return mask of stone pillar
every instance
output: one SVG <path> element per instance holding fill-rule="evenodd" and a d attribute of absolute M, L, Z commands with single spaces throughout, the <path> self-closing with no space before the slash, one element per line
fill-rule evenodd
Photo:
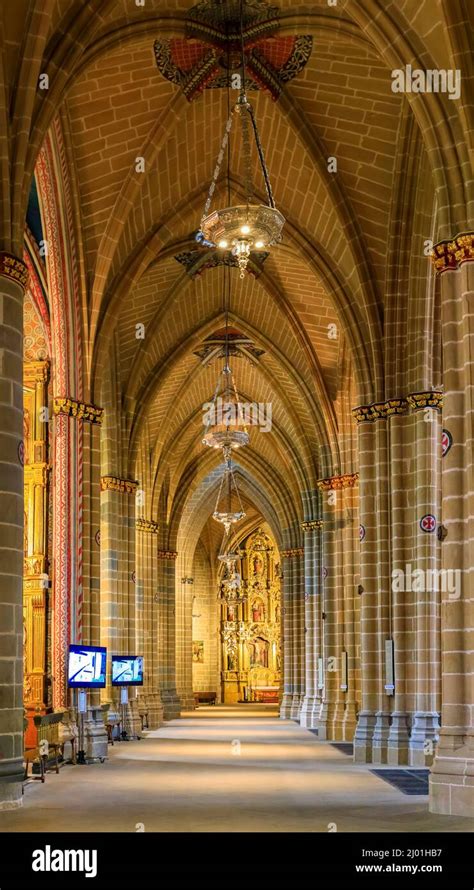
<path fill-rule="evenodd" d="M 22 261 L 3 251 L 0 255 L 0 542 L 0 753 L 0 809 L 13 808 L 22 805 L 23 751 L 23 630 L 22 624 L 23 578 L 23 471 L 24 457 L 23 432 L 23 296 L 27 281 L 27 271 Z"/>
<path fill-rule="evenodd" d="M 290 552 L 292 563 L 292 598 L 293 620 L 293 653 L 294 657 L 293 670 L 293 695 L 290 718 L 294 720 L 299 719 L 305 692 L 305 628 L 304 624 L 305 614 L 304 585 L 304 548 L 296 548 Z"/>
<path fill-rule="evenodd" d="M 324 690 L 317 726 L 320 739 L 352 739 L 355 725 L 356 702 L 355 698 L 356 660 L 354 628 L 354 574 L 355 570 L 354 513 L 354 489 L 358 474 L 344 474 L 319 481 L 318 485 L 322 493 L 323 515 L 323 569 L 322 573 L 323 599 L 321 607 L 322 614 L 323 642 Z M 347 683 L 342 683 L 343 657 L 347 666 Z"/>
<path fill-rule="evenodd" d="M 361 708 L 354 737 L 354 761 L 367 763 L 372 761 L 374 731 L 378 707 L 380 682 L 378 634 L 378 598 L 377 533 L 378 514 L 377 491 L 377 425 L 384 422 L 373 417 L 372 408 L 363 406 L 354 412 L 359 424 L 359 500 L 360 532 L 361 636 Z"/>
<path fill-rule="evenodd" d="M 290 551 L 285 550 L 281 552 L 282 566 L 282 595 L 283 659 L 283 695 L 280 710 L 280 718 L 289 719 L 291 714 L 294 690 L 294 651 L 293 628 L 292 589 L 292 561 L 289 555 Z"/>
<path fill-rule="evenodd" d="M 442 652 L 442 715 L 440 736 L 430 780 L 430 811 L 439 813 L 474 817 L 474 708 L 472 627 L 474 623 L 474 485 L 474 234 L 458 236 L 453 242 L 439 244 L 435 249 L 437 271 L 441 274 L 443 362 L 443 426 L 451 446 L 443 459 L 442 488 L 442 516 L 447 535 L 442 545 L 442 566 L 446 579 L 452 581 L 441 594 L 442 602 L 441 642 Z"/>
<path fill-rule="evenodd" d="M 440 689 L 440 593 L 437 581 L 439 572 L 440 548 L 437 532 L 441 526 L 440 505 L 441 421 L 442 393 L 426 392 L 408 396 L 408 401 L 415 413 L 412 417 L 414 440 L 416 444 L 416 515 L 413 523 L 416 530 L 416 567 L 418 572 L 412 585 L 412 597 L 415 604 L 416 664 L 416 678 L 415 707 L 409 745 L 409 764 L 422 767 L 431 765 L 439 731 Z"/>
<path fill-rule="evenodd" d="M 321 549 L 321 538 L 322 520 L 310 520 L 302 523 L 302 528 L 304 532 L 304 559 L 305 575 L 304 579 L 305 615 L 305 693 L 300 714 L 300 722 L 302 726 L 309 728 L 316 728 L 320 705 L 320 698 L 317 686 L 317 668 L 319 652 L 320 634 L 319 624 L 320 620 Z"/>
<path fill-rule="evenodd" d="M 391 451 L 390 458 L 391 518 L 391 548 L 392 568 L 405 579 L 406 568 L 412 558 L 412 528 L 414 519 L 416 491 L 413 477 L 416 454 L 413 444 L 412 418 L 407 415 L 408 405 L 405 400 L 399 400 L 398 411 L 389 418 Z M 394 645 L 395 686 L 394 691 L 392 721 L 388 737 L 387 762 L 392 765 L 406 764 L 408 760 L 409 721 L 408 690 L 412 690 L 417 679 L 413 674 L 412 651 L 413 641 L 411 630 L 415 620 L 412 611 L 412 597 L 405 583 L 399 585 L 391 574 L 391 592 L 390 630 Z"/>
<path fill-rule="evenodd" d="M 157 551 L 158 563 L 157 567 L 158 622 L 159 656 L 159 682 L 162 702 L 164 719 L 169 720 L 180 716 L 180 700 L 177 693 L 176 684 L 176 622 L 175 605 L 176 601 L 175 590 L 176 579 L 175 562 L 178 552 L 159 549 Z"/>
<path fill-rule="evenodd" d="M 157 618 L 157 612 L 158 608 L 156 586 L 156 552 L 157 546 L 158 524 L 152 520 L 141 517 L 136 521 L 137 535 L 137 607 L 141 607 L 141 618 L 140 637 L 142 641 L 144 660 L 144 685 L 139 694 L 139 700 L 140 710 L 147 713 L 148 729 L 155 729 L 163 723 L 163 707 L 158 682 L 158 669 L 157 646 L 158 641 Z"/>

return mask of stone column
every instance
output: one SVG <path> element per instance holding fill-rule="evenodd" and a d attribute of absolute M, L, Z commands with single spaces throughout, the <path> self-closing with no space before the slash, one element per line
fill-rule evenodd
<path fill-rule="evenodd" d="M 302 528 L 304 532 L 304 559 L 305 575 L 304 580 L 305 596 L 305 693 L 300 714 L 300 724 L 308 728 L 316 728 L 319 713 L 320 701 L 317 685 L 317 669 L 319 650 L 320 593 L 321 573 L 321 538 L 322 520 L 309 520 L 302 523 Z"/>
<path fill-rule="evenodd" d="M 304 548 L 296 548 L 290 551 L 292 563 L 292 598 L 293 620 L 293 696 L 290 717 L 295 720 L 299 720 L 300 714 L 305 692 L 305 629 L 304 625 L 305 611 L 304 588 Z"/>
<path fill-rule="evenodd" d="M 389 632 L 394 643 L 395 686 L 394 691 L 392 721 L 388 737 L 387 762 L 393 765 L 406 764 L 408 760 L 409 721 L 408 691 L 413 689 L 416 679 L 413 675 L 412 634 L 407 631 L 414 625 L 411 593 L 406 589 L 405 578 L 406 569 L 412 558 L 412 528 L 415 510 L 413 503 L 415 497 L 414 470 L 413 465 L 416 458 L 411 417 L 407 415 L 408 407 L 406 400 L 399 399 L 397 409 L 389 419 L 391 451 L 390 459 L 391 515 L 391 547 L 392 569 L 404 580 L 400 585 L 392 573 L 390 596 L 391 603 Z"/>
<path fill-rule="evenodd" d="M 290 551 L 285 550 L 281 552 L 282 568 L 282 595 L 283 659 L 283 695 L 280 710 L 280 718 L 289 719 L 291 714 L 294 690 L 294 652 L 292 594 L 292 561 L 289 555 Z"/>
<path fill-rule="evenodd" d="M 7 253 L 0 252 L 0 547 L 0 756 L 0 809 L 13 808 L 22 805 L 23 751 L 23 628 L 22 621 L 23 581 L 23 472 L 24 456 L 23 433 L 23 296 L 27 281 L 27 271 L 22 261 Z"/>
<path fill-rule="evenodd" d="M 474 361 L 474 235 L 466 234 L 435 248 L 437 270 L 441 274 L 443 365 L 443 427 L 452 444 L 443 460 L 442 487 L 442 516 L 447 535 L 442 546 L 442 566 L 446 579 L 451 582 L 441 594 L 442 700 L 442 715 L 440 737 L 430 780 L 430 810 L 437 813 L 474 816 L 474 694 L 473 681 L 474 669 L 472 635 L 474 619 Z"/>
<path fill-rule="evenodd" d="M 361 708 L 354 737 L 354 761 L 367 763 L 372 761 L 373 738 L 379 701 L 378 696 L 380 685 L 378 639 L 378 615 L 377 530 L 377 429 L 376 424 L 384 422 L 373 416 L 371 406 L 364 406 L 353 411 L 359 424 L 359 493 L 361 612 L 360 624 L 361 652 L 360 656 L 361 668 Z"/>
<path fill-rule="evenodd" d="M 163 723 L 163 707 L 158 683 L 157 634 L 157 622 L 156 557 L 158 525 L 155 521 L 141 517 L 136 521 L 137 535 L 137 607 L 141 607 L 141 622 L 140 637 L 143 642 L 144 668 L 144 685 L 139 694 L 140 704 L 141 709 L 147 713 L 148 729 L 155 729 Z"/>
<path fill-rule="evenodd" d="M 440 592 L 438 588 L 438 579 L 441 547 L 437 532 L 441 526 L 440 507 L 441 419 L 442 393 L 426 392 L 408 396 L 408 402 L 413 410 L 414 440 L 416 444 L 416 515 L 413 523 L 416 530 L 416 567 L 418 572 L 412 584 L 412 595 L 415 605 L 416 671 L 415 709 L 409 744 L 409 756 L 410 764 L 424 767 L 432 764 L 435 745 L 438 739 L 440 700 Z"/>
<path fill-rule="evenodd" d="M 176 574 L 175 561 L 178 555 L 176 551 L 158 549 L 157 554 L 158 559 L 157 572 L 159 661 L 159 680 L 164 719 L 169 720 L 180 716 L 180 700 L 177 693 L 176 684 L 176 598 L 175 594 Z"/>

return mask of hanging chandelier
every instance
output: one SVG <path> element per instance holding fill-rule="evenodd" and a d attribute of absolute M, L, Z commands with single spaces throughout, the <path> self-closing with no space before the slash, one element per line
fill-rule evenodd
<path fill-rule="evenodd" d="M 229 459 L 231 451 L 239 448 L 249 443 L 249 435 L 245 426 L 242 407 L 232 373 L 226 356 L 224 367 L 219 377 L 215 393 L 208 412 L 208 421 L 202 443 L 214 449 L 222 448 L 225 461 Z M 228 351 L 228 340 L 226 332 L 226 354 Z"/>
<path fill-rule="evenodd" d="M 217 521 L 223 524 L 225 531 L 226 537 L 228 536 L 232 525 L 245 518 L 245 514 L 238 489 L 235 479 L 230 458 L 224 462 L 224 471 L 222 476 L 213 517 Z M 235 510 L 232 509 L 232 494 L 234 490 L 237 500 L 239 509 Z M 224 488 L 226 491 L 226 503 L 223 510 L 220 504 Z"/>
<path fill-rule="evenodd" d="M 240 96 L 228 119 L 203 214 L 198 239 L 207 246 L 230 251 L 237 261 L 240 272 L 240 278 L 244 277 L 252 251 L 266 250 L 280 241 L 285 219 L 276 208 L 253 108 L 249 102 L 246 93 L 245 60 L 243 29 L 243 2 L 241 2 L 241 63 L 242 71 Z M 246 203 L 228 207 L 210 212 L 211 205 L 235 116 L 240 119 L 242 140 Z M 255 203 L 252 173 L 251 136 L 253 136 L 264 181 L 268 204 Z"/>

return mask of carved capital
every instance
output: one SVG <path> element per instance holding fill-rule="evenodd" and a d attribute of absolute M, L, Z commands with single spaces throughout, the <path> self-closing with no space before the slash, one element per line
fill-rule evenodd
<path fill-rule="evenodd" d="M 318 487 L 321 491 L 336 490 L 340 490 L 354 487 L 359 477 L 359 473 L 354 473 L 352 474 L 344 474 L 339 476 L 335 476 L 320 480 L 317 483 Z"/>
<path fill-rule="evenodd" d="M 408 403 L 413 410 L 418 410 L 428 408 L 433 408 L 441 411 L 443 404 L 443 393 L 438 391 L 428 391 L 426 392 L 415 393 L 408 395 L 407 399 Z"/>
<path fill-rule="evenodd" d="M 55 397 L 53 400 L 53 410 L 56 415 L 62 414 L 82 420 L 86 422 L 97 424 L 102 424 L 104 409 L 93 405 L 89 405 L 67 397 Z"/>
<path fill-rule="evenodd" d="M 310 521 L 305 521 L 301 523 L 301 527 L 303 531 L 308 532 L 306 531 L 318 530 L 322 529 L 323 525 L 323 520 L 308 520 Z"/>
<path fill-rule="evenodd" d="M 165 550 L 159 550 L 158 549 L 157 554 L 158 559 L 169 560 L 174 560 L 176 559 L 178 554 L 177 551 Z"/>
<path fill-rule="evenodd" d="M 458 270 L 462 264 L 474 260 L 474 233 L 465 233 L 457 236 L 451 241 L 443 241 L 434 246 L 432 258 L 436 272 L 440 274 L 448 270 Z"/>
<path fill-rule="evenodd" d="M 138 482 L 133 480 L 124 479 L 114 476 L 108 475 L 100 478 L 101 491 L 112 491 L 129 494 L 134 494 L 138 487 Z"/>
<path fill-rule="evenodd" d="M 159 528 L 159 524 L 152 520 L 139 517 L 136 521 L 136 530 L 151 534 L 158 534 Z"/>
<path fill-rule="evenodd" d="M 281 556 L 285 558 L 293 558 L 304 555 L 304 548 L 294 548 L 281 551 Z"/>
<path fill-rule="evenodd" d="M 395 415 L 402 415 L 408 413 L 408 401 L 404 398 L 393 398 L 383 402 L 373 403 L 372 405 L 364 406 L 359 406 L 352 410 L 352 414 L 358 423 L 371 422 L 389 417 Z"/>
<path fill-rule="evenodd" d="M 0 251 L 0 277 L 4 277 L 14 281 L 25 291 L 28 285 L 29 275 L 27 267 L 23 261 L 8 253 Z"/>

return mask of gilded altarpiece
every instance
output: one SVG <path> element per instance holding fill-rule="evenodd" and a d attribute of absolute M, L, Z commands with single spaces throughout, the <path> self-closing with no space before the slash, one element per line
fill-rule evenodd
<path fill-rule="evenodd" d="M 225 577 L 221 579 L 221 669 L 222 699 L 224 703 L 234 703 L 240 701 L 255 701 L 278 702 L 282 667 L 281 660 L 281 604 L 279 559 L 274 544 L 262 529 L 257 529 L 238 551 L 239 557 L 235 569 L 241 579 L 240 602 L 234 603 L 224 600 Z"/>
<path fill-rule="evenodd" d="M 48 510 L 48 483 L 49 477 L 48 454 L 48 385 L 49 363 L 45 361 L 24 363 L 24 388 L 23 409 L 24 413 L 23 446 L 24 480 L 24 582 L 23 587 L 24 671 L 24 705 L 28 722 L 26 743 L 34 744 L 35 731 L 32 718 L 36 714 L 45 712 L 46 648 L 46 629 L 47 601 L 49 580 L 47 552 L 48 530 L 47 522 Z"/>

